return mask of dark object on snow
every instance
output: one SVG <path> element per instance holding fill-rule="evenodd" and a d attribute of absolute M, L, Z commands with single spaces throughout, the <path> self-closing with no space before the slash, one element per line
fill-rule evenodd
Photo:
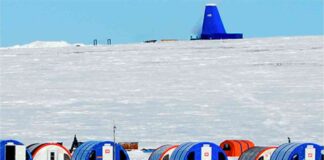
<path fill-rule="evenodd" d="M 147 43 L 156 43 L 158 41 L 156 40 L 147 40 L 143 42 Z"/>
<path fill-rule="evenodd" d="M 111 45 L 111 39 L 107 39 L 107 45 Z"/>
<path fill-rule="evenodd" d="M 147 153 L 151 153 L 155 151 L 157 149 L 148 149 L 145 148 L 141 149 L 142 152 Z"/>
<path fill-rule="evenodd" d="M 190 36 L 190 40 L 199 40 L 201 39 L 197 36 Z"/>
<path fill-rule="evenodd" d="M 83 142 L 78 142 L 76 135 L 75 134 L 74 139 L 72 143 L 71 147 L 69 151 L 71 152 L 69 153 L 73 153 L 75 149 L 79 147 L 81 145 L 82 145 Z"/>

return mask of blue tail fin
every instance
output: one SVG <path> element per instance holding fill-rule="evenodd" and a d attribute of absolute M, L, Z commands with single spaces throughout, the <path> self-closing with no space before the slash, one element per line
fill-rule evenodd
<path fill-rule="evenodd" d="M 237 33 L 231 34 L 227 34 L 217 7 L 216 5 L 212 4 L 207 4 L 206 7 L 205 12 L 204 19 L 201 36 L 200 38 L 203 39 L 239 39 L 243 38 L 243 34 L 235 34 Z"/>
<path fill-rule="evenodd" d="M 202 34 L 208 35 L 209 34 L 216 34 L 220 33 L 222 34 L 226 33 L 225 29 L 220 16 L 218 9 L 216 5 L 207 5 L 205 11 L 204 20 L 203 25 Z"/>

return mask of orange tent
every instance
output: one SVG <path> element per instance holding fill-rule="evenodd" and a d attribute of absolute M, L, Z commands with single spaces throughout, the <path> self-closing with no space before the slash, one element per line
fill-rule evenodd
<path fill-rule="evenodd" d="M 241 156 L 242 153 L 247 150 L 253 147 L 254 147 L 254 143 L 252 141 L 248 140 L 224 140 L 220 145 L 220 146 L 224 151 L 228 157 L 237 157 Z"/>

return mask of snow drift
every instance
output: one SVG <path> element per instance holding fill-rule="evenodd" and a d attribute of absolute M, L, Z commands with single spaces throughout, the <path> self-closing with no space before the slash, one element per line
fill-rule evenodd
<path fill-rule="evenodd" d="M 32 47 L 1 50 L 0 56 L 1 74 L 1 87 L 0 132 L 1 138 L 11 138 L 18 139 L 28 144 L 41 141 L 62 141 L 69 145 L 76 133 L 81 140 L 112 140 L 113 120 L 117 125 L 117 141 L 139 141 L 142 147 L 155 147 L 165 144 L 176 144 L 189 141 L 209 141 L 219 143 L 226 139 L 251 139 L 258 145 L 278 145 L 286 142 L 287 136 L 291 137 L 293 142 L 302 141 L 324 144 L 323 132 L 324 124 L 324 109 L 323 36 L 314 37 L 269 38 L 221 41 L 196 41 L 110 46 L 101 46 L 67 47 L 65 42 L 59 44 L 65 48 L 50 48 L 46 45 L 34 44 L 45 48 Z"/>
<path fill-rule="evenodd" d="M 8 48 L 54 48 L 69 47 L 78 45 L 83 46 L 85 45 L 83 44 L 71 44 L 64 41 L 34 41 L 36 42 L 32 42 L 28 44 L 20 45 L 16 45 Z"/>

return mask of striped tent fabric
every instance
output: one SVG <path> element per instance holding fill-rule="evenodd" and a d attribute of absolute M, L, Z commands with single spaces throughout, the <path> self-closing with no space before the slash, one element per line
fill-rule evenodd
<path fill-rule="evenodd" d="M 168 148 L 172 147 L 172 145 L 164 145 L 158 148 L 153 152 L 152 153 L 150 157 L 149 156 L 149 160 L 160 160 L 160 159 L 162 155 Z"/>
<path fill-rule="evenodd" d="M 261 152 L 267 148 L 268 147 L 255 147 L 251 148 L 243 153 L 239 158 L 239 160 L 255 160 L 259 154 Z"/>

